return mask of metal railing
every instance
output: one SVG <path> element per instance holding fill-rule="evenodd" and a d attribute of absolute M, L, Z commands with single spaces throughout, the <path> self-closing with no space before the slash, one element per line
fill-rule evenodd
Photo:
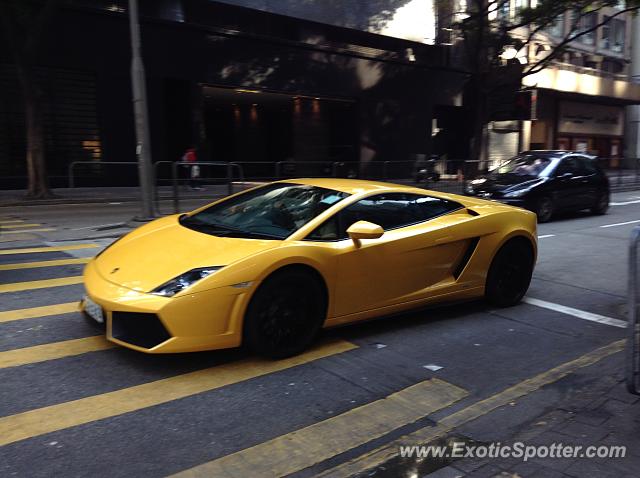
<path fill-rule="evenodd" d="M 631 189 L 640 186 L 640 158 L 598 158 L 598 162 L 600 166 L 606 173 L 609 179 L 610 186 L 618 190 Z"/>
<path fill-rule="evenodd" d="M 172 196 L 174 212 L 177 213 L 180 211 L 180 182 L 181 180 L 179 172 L 181 165 L 187 173 L 187 177 L 181 179 L 186 182 L 194 180 L 200 182 L 214 180 L 214 181 L 221 180 L 227 184 L 227 191 L 229 195 L 233 194 L 235 181 L 244 181 L 244 172 L 241 164 L 230 162 L 206 162 L 198 161 L 197 163 L 164 161 L 159 161 L 154 164 L 154 174 L 155 184 L 157 184 L 160 178 L 158 171 L 159 167 L 165 164 L 169 164 L 171 173 L 170 179 L 172 188 Z M 190 177 L 191 168 L 196 166 L 202 170 L 203 167 L 208 168 L 221 168 L 224 172 L 224 176 L 207 176 L 200 173 L 197 178 Z M 157 186 L 155 192 L 157 209 L 159 210 L 160 200 Z M 234 170 L 238 172 L 237 176 L 234 176 Z"/>
<path fill-rule="evenodd" d="M 640 242 L 640 225 L 633 229 L 631 236 L 629 250 L 628 305 L 628 316 L 626 354 L 626 383 L 628 391 L 633 394 L 640 395 L 640 325 L 638 322 L 638 287 L 639 283 L 638 272 L 638 246 Z"/>

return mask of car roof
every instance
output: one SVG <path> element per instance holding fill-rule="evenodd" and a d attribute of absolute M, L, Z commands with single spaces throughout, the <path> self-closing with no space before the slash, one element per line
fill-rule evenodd
<path fill-rule="evenodd" d="M 357 194 L 375 191 L 402 191 L 410 189 L 414 189 L 409 186 L 377 181 L 337 178 L 297 178 L 280 181 L 280 182 L 301 184 L 330 189 L 351 194 Z"/>
<path fill-rule="evenodd" d="M 588 153 L 584 152 L 569 150 L 527 150 L 529 151 L 524 151 L 520 154 L 536 154 L 541 156 L 545 156 L 551 158 L 555 157 L 560 158 L 570 154 L 576 154 L 590 158 L 594 158 L 595 156 Z"/>

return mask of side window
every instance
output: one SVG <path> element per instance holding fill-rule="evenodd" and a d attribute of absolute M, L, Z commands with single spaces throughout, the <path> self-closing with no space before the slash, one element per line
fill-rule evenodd
<path fill-rule="evenodd" d="M 581 175 L 591 175 L 596 174 L 597 170 L 596 163 L 596 159 L 589 158 L 587 157 L 581 156 L 578 157 L 579 165 L 579 170 Z"/>
<path fill-rule="evenodd" d="M 346 207 L 314 230 L 306 239 L 320 241 L 342 240 L 348 238 L 347 229 L 354 223 L 362 220 L 378 224 L 385 230 L 391 230 L 422 222 L 462 208 L 460 204 L 443 199 L 415 194 L 395 193 L 389 193 L 368 197 Z"/>
<path fill-rule="evenodd" d="M 570 173 L 575 175 L 578 174 L 578 166 L 576 157 L 570 156 L 562 159 L 556 170 L 555 176 L 560 176 L 567 173 Z"/>

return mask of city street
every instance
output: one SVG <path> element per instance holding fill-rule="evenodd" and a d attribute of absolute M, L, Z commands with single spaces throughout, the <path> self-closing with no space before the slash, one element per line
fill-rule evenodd
<path fill-rule="evenodd" d="M 83 292 L 81 276 L 84 263 L 113 240 L 130 229 L 138 209 L 137 203 L 87 203 L 1 207 L 0 214 L 0 476 L 240 476 L 425 476 L 517 476 L 632 476 L 640 463 L 636 398 L 623 389 L 628 240 L 633 226 L 640 224 L 640 191 L 614 193 L 608 215 L 570 214 L 538 226 L 539 254 L 533 281 L 522 305 L 494 311 L 481 302 L 452 305 L 326 331 L 321 340 L 309 353 L 279 361 L 262 360 L 237 350 L 159 356 L 147 355 L 110 344 L 76 309 Z M 396 457 L 400 444 L 430 444 L 453 437 L 474 442 L 576 443 L 583 445 L 615 444 L 628 446 L 627 457 L 618 459 L 502 460 L 401 460 Z M 194 199 L 184 204 L 187 209 L 204 203 Z"/>

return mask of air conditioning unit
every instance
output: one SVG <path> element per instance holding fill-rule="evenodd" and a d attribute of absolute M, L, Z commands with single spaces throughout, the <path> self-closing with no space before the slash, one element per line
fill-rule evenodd
<path fill-rule="evenodd" d="M 617 43 L 615 43 L 612 48 L 612 52 L 613 51 L 617 53 L 621 53 L 623 51 L 623 47 L 621 44 Z"/>

